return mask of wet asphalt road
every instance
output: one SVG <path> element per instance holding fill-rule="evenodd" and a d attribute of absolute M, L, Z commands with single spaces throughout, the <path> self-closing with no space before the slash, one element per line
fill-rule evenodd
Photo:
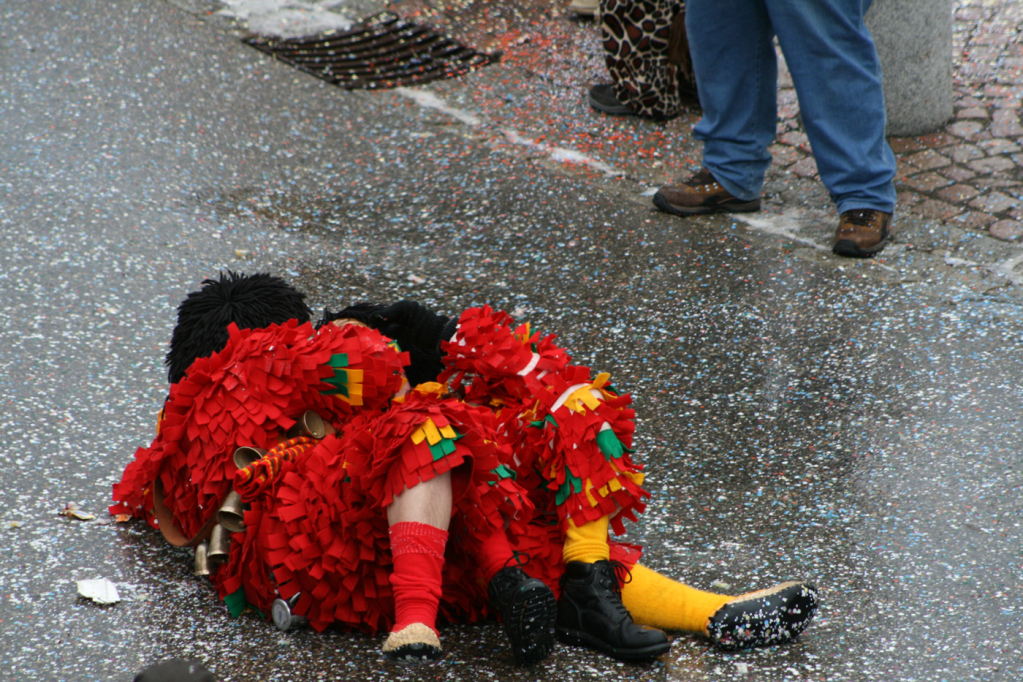
<path fill-rule="evenodd" d="M 496 153 L 465 134 L 464 127 L 393 93 L 347 93 L 291 71 L 164 3 L 7 1 L 0 4 L 0 335 L 0 425 L 0 680 L 129 680 L 144 664 L 175 655 L 200 658 L 225 681 L 366 679 L 937 680 L 1017 680 L 1023 678 L 1023 317 L 1018 290 L 983 297 L 938 276 L 923 283 L 892 283 L 877 267 L 781 250 L 726 218 L 681 222 L 521 156 Z M 452 625 L 441 631 L 449 656 L 439 665 L 396 669 L 377 654 L 382 639 L 337 632 L 281 634 L 252 615 L 232 620 L 207 584 L 191 575 L 191 559 L 139 524 L 113 524 L 104 513 L 112 485 L 136 448 L 148 442 L 166 386 L 161 360 L 178 300 L 222 268 L 277 272 L 310 293 L 315 307 L 359 299 L 418 298 L 448 313 L 484 302 L 520 312 L 634 394 L 653 503 L 628 536 L 647 545 L 645 562 L 693 585 L 738 593 L 792 577 L 813 578 L 824 592 L 820 618 L 794 646 L 740 654 L 717 653 L 695 636 L 678 635 L 671 653 L 654 666 L 629 666 L 564 646 L 536 669 L 515 669 L 496 623 Z M 98 576 L 114 581 L 125 600 L 104 608 L 78 598 L 74 581 Z M 70 501 L 100 518 L 75 522 L 56 514 Z"/>

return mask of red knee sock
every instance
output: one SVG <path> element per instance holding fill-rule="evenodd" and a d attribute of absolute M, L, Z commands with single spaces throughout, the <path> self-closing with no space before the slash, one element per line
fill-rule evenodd
<path fill-rule="evenodd" d="M 447 531 L 425 524 L 413 522 L 400 522 L 391 526 L 389 532 L 393 566 L 393 571 L 389 579 L 392 586 L 395 603 L 395 625 L 392 631 L 396 632 L 413 623 L 421 623 L 435 629 L 438 606 L 442 590 L 442 572 L 444 561 L 444 552 L 448 536 Z"/>
<path fill-rule="evenodd" d="M 506 566 L 513 555 L 511 547 L 506 535 L 503 531 L 497 531 L 483 541 L 475 557 L 479 563 L 483 577 L 488 584 L 495 574 Z"/>

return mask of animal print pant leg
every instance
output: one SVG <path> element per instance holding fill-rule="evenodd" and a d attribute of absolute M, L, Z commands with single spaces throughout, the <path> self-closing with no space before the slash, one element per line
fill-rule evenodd
<path fill-rule="evenodd" d="M 621 102 L 627 104 L 638 115 L 655 119 L 666 119 L 676 117 L 686 105 L 696 104 L 696 87 L 688 56 L 688 49 L 684 34 L 684 2 L 678 0 L 601 0 L 600 4 L 605 61 L 615 86 L 615 94 Z M 669 44 L 673 21 L 677 19 L 675 32 L 681 31 L 681 35 L 676 35 L 675 64 L 669 57 Z M 683 54 L 678 58 L 679 48 Z"/>

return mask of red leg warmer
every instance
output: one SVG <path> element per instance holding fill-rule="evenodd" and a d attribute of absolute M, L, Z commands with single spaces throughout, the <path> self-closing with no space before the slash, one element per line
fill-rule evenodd
<path fill-rule="evenodd" d="M 444 554 L 448 532 L 426 524 L 411 522 L 401 522 L 390 526 L 389 532 L 393 566 L 393 571 L 389 579 L 392 586 L 395 603 L 395 624 L 391 631 L 397 632 L 414 623 L 421 623 L 435 629 L 438 606 L 442 591 L 442 571 L 444 563 Z"/>

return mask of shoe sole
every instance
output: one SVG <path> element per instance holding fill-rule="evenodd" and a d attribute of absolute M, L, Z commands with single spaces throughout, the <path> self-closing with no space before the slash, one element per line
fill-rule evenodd
<path fill-rule="evenodd" d="M 778 591 L 770 592 L 762 597 L 726 603 L 708 622 L 708 635 L 722 650 L 737 650 L 781 644 L 790 641 L 806 630 L 813 619 L 819 604 L 819 597 L 816 587 L 809 583 L 792 582 L 780 585 Z"/>
<path fill-rule="evenodd" d="M 578 646 L 593 649 L 616 659 L 628 662 L 649 662 L 667 653 L 671 647 L 671 641 L 665 643 L 639 649 L 621 649 L 609 646 L 603 641 L 584 632 L 573 630 L 558 626 L 556 630 L 557 639 L 564 644 L 572 646 Z"/>
<path fill-rule="evenodd" d="M 507 608 L 509 613 L 504 619 L 504 628 L 512 647 L 517 663 L 524 666 L 533 665 L 547 658 L 554 649 L 554 625 L 557 613 L 557 603 L 549 587 L 540 581 L 535 580 L 523 586 L 519 593 Z"/>
<path fill-rule="evenodd" d="M 637 114 L 627 107 L 615 108 L 605 107 L 595 102 L 591 99 L 589 103 L 592 108 L 597 111 L 608 115 L 619 116 L 634 116 Z"/>
<path fill-rule="evenodd" d="M 384 656 L 395 663 L 414 664 L 437 660 L 442 657 L 443 652 L 435 647 L 428 644 L 416 643 L 412 643 L 398 647 L 392 651 L 384 652 Z"/>
<path fill-rule="evenodd" d="M 854 242 L 850 240 L 840 240 L 833 245 L 832 252 L 836 255 L 854 258 L 869 258 L 883 250 L 890 240 L 887 236 L 876 245 L 867 249 L 862 249 Z"/>
<path fill-rule="evenodd" d="M 656 193 L 653 197 L 653 203 L 659 209 L 670 214 L 682 216 L 704 215 L 718 213 L 732 213 L 755 212 L 760 210 L 760 198 L 747 202 L 731 203 L 714 206 L 680 207 L 673 205 L 661 193 Z"/>

